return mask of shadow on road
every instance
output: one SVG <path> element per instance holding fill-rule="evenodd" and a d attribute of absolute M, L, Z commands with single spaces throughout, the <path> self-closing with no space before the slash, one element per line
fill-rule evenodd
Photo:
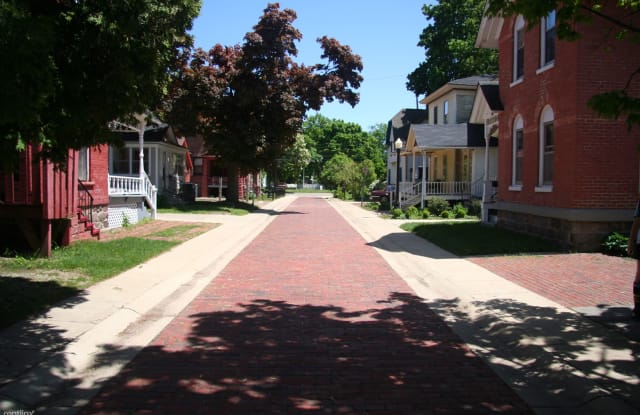
<path fill-rule="evenodd" d="M 150 346 L 141 351 L 116 379 L 110 382 L 83 413 L 128 413 L 149 411 L 155 413 L 208 413 L 215 408 L 215 413 L 234 414 L 325 414 L 391 413 L 396 414 L 440 413 L 445 414 L 498 412 L 511 414 L 530 413 L 525 404 L 476 356 L 459 339 L 419 298 L 409 294 L 395 293 L 374 309 L 348 310 L 336 306 L 299 305 L 259 298 L 247 304 L 237 304 L 229 311 L 203 313 L 179 318 Z M 112 360 L 108 352 L 101 360 L 106 364 Z"/>

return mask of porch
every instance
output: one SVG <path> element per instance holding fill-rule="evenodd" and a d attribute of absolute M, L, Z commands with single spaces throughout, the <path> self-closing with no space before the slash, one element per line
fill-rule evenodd
<path fill-rule="evenodd" d="M 420 204 L 421 208 L 425 207 L 425 202 L 428 198 L 437 197 L 447 200 L 464 201 L 474 199 L 481 199 L 483 192 L 483 181 L 480 179 L 473 182 L 469 181 L 432 181 L 410 182 L 400 182 L 400 188 L 399 201 L 401 209 Z"/>
<path fill-rule="evenodd" d="M 142 176 L 108 175 L 108 192 L 110 198 L 140 198 L 151 212 L 151 218 L 156 219 L 157 213 L 157 187 L 151 183 L 151 181 L 145 172 Z"/>

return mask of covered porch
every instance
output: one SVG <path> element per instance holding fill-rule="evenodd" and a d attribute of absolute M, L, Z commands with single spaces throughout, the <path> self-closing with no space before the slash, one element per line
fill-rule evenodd
<path fill-rule="evenodd" d="M 411 126 L 408 139 L 400 153 L 400 166 L 395 166 L 399 174 L 398 187 L 399 195 L 394 194 L 394 199 L 399 201 L 400 209 L 419 204 L 424 209 L 427 199 L 437 197 L 452 201 L 462 201 L 482 198 L 484 182 L 484 162 L 486 150 L 483 135 L 483 126 L 471 124 L 441 125 L 418 124 Z"/>

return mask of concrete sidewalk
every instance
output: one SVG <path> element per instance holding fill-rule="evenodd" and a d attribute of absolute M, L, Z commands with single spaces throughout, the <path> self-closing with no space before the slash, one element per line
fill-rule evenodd
<path fill-rule="evenodd" d="M 374 246 L 392 267 L 432 309 L 528 403 L 538 414 L 640 414 L 640 345 L 616 331 L 594 322 L 576 312 L 496 275 L 466 260 L 459 258 L 416 236 L 403 231 L 390 221 L 381 220 L 376 214 L 347 203 L 332 201 L 333 205 L 370 245 Z"/>
<path fill-rule="evenodd" d="M 469 261 L 458 258 L 415 236 L 400 230 L 393 221 L 385 220 L 352 204 L 331 199 L 330 203 L 364 239 L 367 244 L 374 247 L 399 276 L 411 287 L 422 303 L 439 316 L 538 414 L 592 413 L 640 414 L 639 345 L 628 338 L 587 319 L 580 314 L 506 280 Z M 92 287 L 82 295 L 53 309 L 43 317 L 16 325 L 0 333 L 0 411 L 37 409 L 37 413 L 74 413 L 91 399 L 102 385 L 120 370 L 179 314 L 281 212 L 296 198 L 288 196 L 264 206 L 264 212 L 242 217 L 173 216 L 175 220 L 224 222 L 222 226 L 183 244 L 165 254 L 119 276 Z M 316 295 L 301 285 L 298 290 L 309 298 Z"/>
<path fill-rule="evenodd" d="M 41 316 L 14 325 L 0 332 L 0 414 L 4 411 L 36 409 L 38 413 L 72 413 L 89 400 L 105 380 L 117 373 L 135 354 L 138 350 L 146 345 L 258 234 L 294 199 L 283 198 L 264 205 L 258 212 L 242 217 L 227 215 L 176 215 L 171 219 L 189 221 L 210 221 L 223 225 L 182 244 L 163 254 L 135 268 L 90 287 L 80 295 L 64 301 Z"/>

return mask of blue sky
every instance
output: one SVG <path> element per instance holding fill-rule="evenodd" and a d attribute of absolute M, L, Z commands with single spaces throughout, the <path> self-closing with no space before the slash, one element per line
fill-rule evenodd
<path fill-rule="evenodd" d="M 359 124 L 366 130 L 379 123 L 387 123 L 401 108 L 415 108 L 415 95 L 405 89 L 406 78 L 424 59 L 424 48 L 417 46 L 420 34 L 428 22 L 422 13 L 422 6 L 433 1 L 417 0 L 402 0 L 395 2 L 376 0 L 281 0 L 281 8 L 290 8 L 296 11 L 298 17 L 294 24 L 304 37 L 298 45 L 299 55 L 295 61 L 309 65 L 321 62 L 321 50 L 316 39 L 324 35 L 335 38 L 343 44 L 348 45 L 363 58 L 364 69 L 362 73 L 364 81 L 360 89 L 360 103 L 354 108 L 347 104 L 326 103 L 319 112 L 324 116 Z M 204 0 L 200 16 L 195 20 L 192 32 L 196 46 L 208 49 L 215 44 L 232 45 L 242 43 L 244 36 L 257 23 L 267 4 L 268 0 Z"/>

